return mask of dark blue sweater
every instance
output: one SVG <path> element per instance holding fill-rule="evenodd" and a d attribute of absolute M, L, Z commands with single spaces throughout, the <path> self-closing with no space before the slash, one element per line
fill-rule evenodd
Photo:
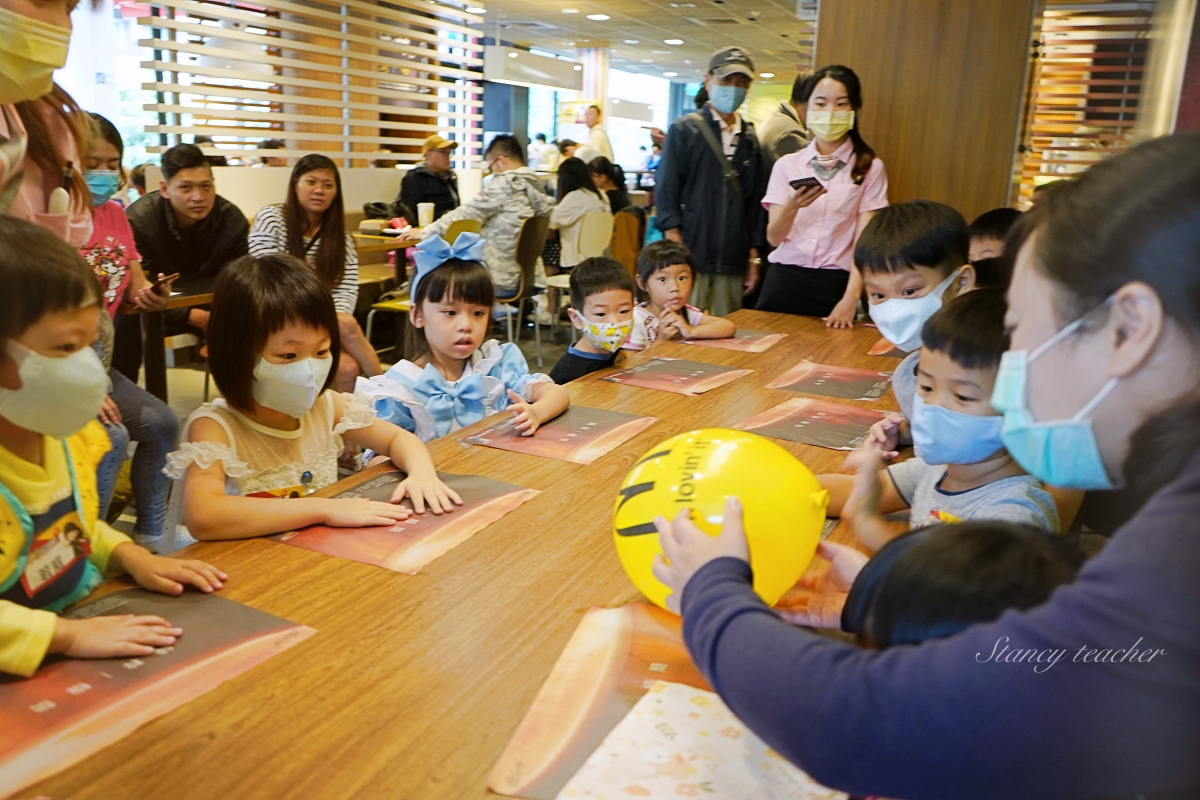
<path fill-rule="evenodd" d="M 749 565 L 726 557 L 708 564 L 688 582 L 682 599 L 685 639 L 695 662 L 732 710 L 773 748 L 826 785 L 850 792 L 916 800 L 927 798 L 1111 798 L 1138 795 L 1200 798 L 1200 456 L 1195 456 L 1178 480 L 1155 495 L 1081 571 L 1076 582 L 1058 589 L 1046 604 L 1028 612 L 1011 612 L 952 637 L 872 652 L 822 637 L 782 621 L 752 593 Z M 1013 650 L 1041 654 L 1042 663 L 1013 660 Z M 1052 650 L 1065 653 L 1052 665 Z"/>

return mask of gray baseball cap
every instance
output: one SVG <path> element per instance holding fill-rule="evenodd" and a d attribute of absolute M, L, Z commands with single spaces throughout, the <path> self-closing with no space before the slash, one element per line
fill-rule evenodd
<path fill-rule="evenodd" d="M 753 80 L 757 78 L 752 60 L 749 54 L 741 48 L 734 46 L 719 49 L 711 56 L 709 64 L 708 71 L 718 78 L 723 78 L 735 73 L 743 73 Z"/>

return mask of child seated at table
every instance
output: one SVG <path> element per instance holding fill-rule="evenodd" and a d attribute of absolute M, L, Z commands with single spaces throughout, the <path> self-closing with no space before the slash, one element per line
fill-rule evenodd
<path fill-rule="evenodd" d="M 570 305 L 568 312 L 571 322 L 582 335 L 580 341 L 571 345 L 549 373 L 556 384 L 564 384 L 614 364 L 633 327 L 634 283 L 629 271 L 619 262 L 609 257 L 593 257 L 581 261 L 570 274 Z"/>
<path fill-rule="evenodd" d="M 650 244 L 643 248 L 637 259 L 637 286 L 649 298 L 634 308 L 634 328 L 623 349 L 634 351 L 645 350 L 659 340 L 670 340 L 732 337 L 737 329 L 731 320 L 708 315 L 696 307 L 688 305 L 695 273 L 694 257 L 683 244 L 664 239 Z"/>
<path fill-rule="evenodd" d="M 77 620 L 60 619 L 58 612 L 89 595 L 106 574 L 126 572 L 142 587 L 167 594 L 180 595 L 188 584 L 208 593 L 221 587 L 226 575 L 207 563 L 158 557 L 99 520 L 95 467 L 109 449 L 109 438 L 95 418 L 105 395 L 107 376 L 91 344 L 97 335 L 102 297 L 96 278 L 77 250 L 51 233 L 28 222 L 0 216 L 0 350 L 0 672 L 31 677 L 48 653 L 78 658 L 148 657 L 156 647 L 171 647 L 183 632 L 159 616 L 103 616 Z"/>
<path fill-rule="evenodd" d="M 330 391 L 340 350 L 338 317 L 330 291 L 312 269 L 292 255 L 275 254 L 261 257 L 244 256 L 226 267 L 216 282 L 208 333 L 211 372 L 223 398 L 202 405 L 186 422 L 188 441 L 168 457 L 167 475 L 183 481 L 185 521 L 192 535 L 201 540 L 236 539 L 280 533 L 315 524 L 343 527 L 385 526 L 408 517 L 411 511 L 398 503 L 407 494 L 417 512 L 449 513 L 462 499 L 439 479 L 427 449 L 414 435 L 376 417 L 369 398 Z M 358 498 L 318 498 L 305 496 L 338 480 L 337 462 L 346 441 L 385 454 L 408 475 L 387 503 Z"/>
<path fill-rule="evenodd" d="M 499 344 L 494 340 L 484 341 L 495 291 L 487 269 L 481 263 L 485 242 L 478 234 L 461 233 L 452 246 L 436 235 L 413 248 L 416 271 L 410 285 L 411 308 L 406 351 L 416 355 L 416 361 L 402 360 L 383 375 L 358 381 L 357 390 L 373 399 L 378 416 L 414 433 L 427 442 L 501 411 L 512 411 L 514 427 L 523 435 L 532 435 L 540 425 L 563 413 L 570 404 L 570 394 L 544 374 L 530 373 L 526 360 L 514 343 Z"/>
<path fill-rule="evenodd" d="M 991 406 L 990 399 L 1002 355 L 1009 343 L 1004 327 L 1006 304 L 1003 290 L 995 287 L 975 291 L 954 299 L 928 319 L 922 331 L 923 346 L 918 364 L 918 387 L 911 419 L 917 457 L 882 470 L 880 445 L 870 440 L 845 461 L 857 470 L 857 475 L 821 475 L 818 479 L 831 494 L 828 514 L 848 517 L 860 542 L 876 551 L 893 536 L 882 515 L 910 508 L 910 527 L 916 529 L 933 523 L 988 519 L 1027 523 L 1056 532 L 1060 520 L 1053 500 L 1037 479 L 1025 473 L 1003 446 L 1001 435 L 1003 419 Z"/>
<path fill-rule="evenodd" d="M 914 531 L 890 541 L 863 566 L 854 579 L 841 612 L 841 630 L 856 635 L 861 645 L 880 649 L 953 635 L 976 623 L 996 620 L 1007 609 L 1027 610 L 1046 602 L 1057 586 L 1072 582 L 1085 560 L 1085 552 L 1077 540 L 1027 525 L 994 521 L 980 521 L 949 525 L 937 525 Z M 1035 666 L 1040 673 L 1053 665 L 1044 662 Z"/>
<path fill-rule="evenodd" d="M 1003 254 L 1005 240 L 1010 230 L 1021 216 L 1021 212 L 1012 208 L 1004 207 L 993 209 L 983 213 L 974 219 L 968 227 L 969 239 L 969 260 L 973 263 L 981 260 L 999 257 Z"/>

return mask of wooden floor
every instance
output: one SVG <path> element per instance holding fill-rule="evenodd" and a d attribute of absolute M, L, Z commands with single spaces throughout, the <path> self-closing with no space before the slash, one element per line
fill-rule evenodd
<path fill-rule="evenodd" d="M 418 576 L 408 576 L 263 540 L 199 544 L 178 555 L 203 558 L 230 574 L 224 596 L 319 630 L 316 636 L 155 721 L 114 745 L 18 796 L 106 800 L 118 798 L 347 798 L 472 798 L 486 796 L 485 777 L 588 607 L 614 607 L 640 599 L 615 557 L 610 524 L 615 489 L 640 455 L 668 436 L 695 428 L 732 425 L 796 395 L 762 387 L 801 359 L 890 371 L 900 362 L 865 353 L 880 338 L 875 328 L 827 331 L 817 319 L 744 311 L 734 314 L 738 327 L 791 334 L 765 354 L 752 354 L 673 344 L 659 354 L 756 370 L 753 374 L 695 398 L 587 379 L 569 385 L 575 404 L 655 416 L 661 420 L 589 467 L 463 444 L 461 432 L 430 445 L 440 470 L 485 476 L 541 490 L 540 495 L 436 561 Z M 781 442 L 816 472 L 837 471 L 845 454 L 840 452 Z M 858 403 L 864 407 L 895 408 L 890 393 L 879 403 Z"/>

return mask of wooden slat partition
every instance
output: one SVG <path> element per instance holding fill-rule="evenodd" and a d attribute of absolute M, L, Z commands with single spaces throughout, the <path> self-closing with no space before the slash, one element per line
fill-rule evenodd
<path fill-rule="evenodd" d="M 454 156 L 461 164 L 478 155 L 482 140 L 482 43 L 476 26 L 483 18 L 453 7 L 414 0 L 263 0 L 252 5 L 234 0 L 159 0 L 141 21 L 149 30 L 139 44 L 154 54 L 142 66 L 155 72 L 155 80 L 142 85 L 157 96 L 143 108 L 159 116 L 146 130 L 160 136 L 154 153 L 201 134 L 213 137 L 214 145 L 204 147 L 206 153 L 250 160 L 262 140 L 283 139 L 286 148 L 273 154 L 289 157 L 310 152 L 323 153 L 347 166 L 367 166 L 376 161 L 419 162 L 421 141 L 434 132 L 461 143 Z"/>
<path fill-rule="evenodd" d="M 1120 0 L 1057 0 L 1047 5 L 1043 13 L 1040 36 L 1035 43 L 1031 73 L 1030 107 L 1021 141 L 1021 158 L 1016 166 L 1020 205 L 1028 205 L 1036 184 L 1056 177 L 1069 178 L 1103 159 L 1127 149 L 1129 136 L 1136 125 L 1155 3 Z"/>

